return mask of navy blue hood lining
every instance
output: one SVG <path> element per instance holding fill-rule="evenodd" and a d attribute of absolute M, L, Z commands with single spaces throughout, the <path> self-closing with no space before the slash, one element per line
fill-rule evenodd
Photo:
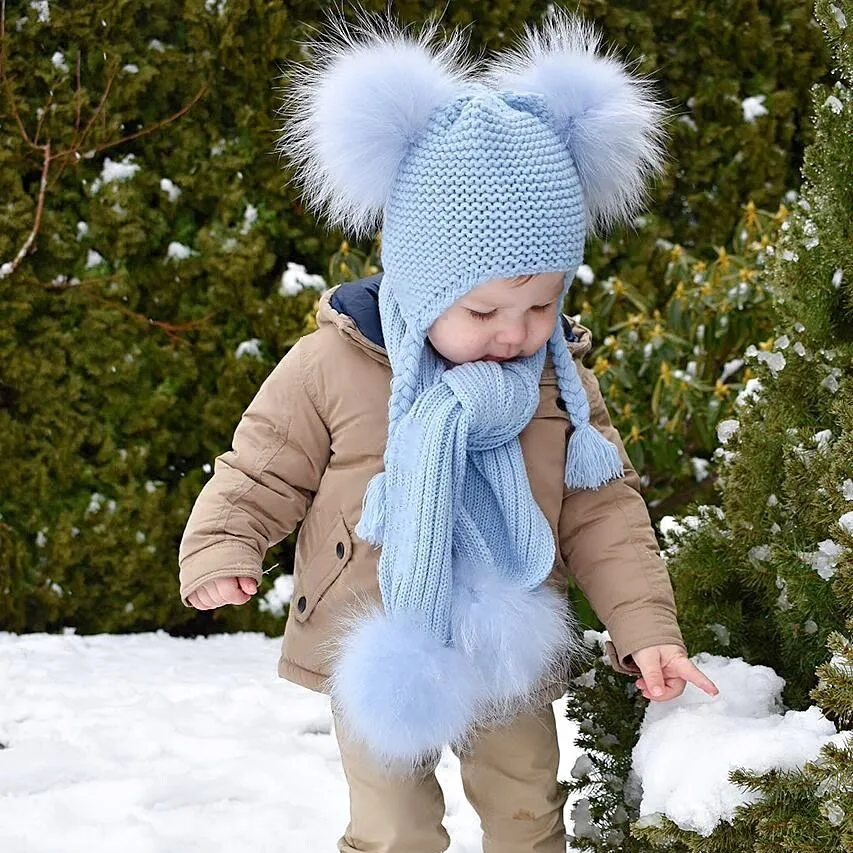
<path fill-rule="evenodd" d="M 330 301 L 331 307 L 339 313 L 351 317 L 359 331 L 371 342 L 384 349 L 384 338 L 380 317 L 378 299 L 382 273 L 378 273 L 367 277 L 340 285 L 332 295 Z M 577 340 L 572 330 L 569 320 L 563 315 L 563 323 L 567 341 L 572 342 Z"/>

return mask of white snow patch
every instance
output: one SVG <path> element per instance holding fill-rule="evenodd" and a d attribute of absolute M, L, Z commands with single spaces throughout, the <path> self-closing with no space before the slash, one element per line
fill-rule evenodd
<path fill-rule="evenodd" d="M 175 202 L 180 196 L 182 191 L 170 178 L 162 178 L 159 185 L 161 190 L 166 193 L 170 202 Z"/>
<path fill-rule="evenodd" d="M 122 70 L 126 73 L 132 75 L 137 74 L 139 70 L 138 66 L 132 63 L 124 65 Z"/>
<path fill-rule="evenodd" d="M 57 635 L 0 633 L 0 739 L 8 748 L 0 750 L 0 850 L 33 853 L 144 853 L 175 851 L 215 853 L 334 850 L 348 823 L 349 801 L 327 697 L 279 679 L 274 672 L 281 641 L 250 633 L 182 639 L 156 634 L 76 636 L 72 631 Z M 446 826 L 453 839 L 448 853 L 478 853 L 483 849 L 479 820 L 463 796 L 458 759 L 446 750 L 436 772 L 446 800 Z M 554 703 L 561 754 L 558 778 L 568 780 L 581 752 L 573 743 L 578 728 L 565 718 L 565 699 Z M 565 810 L 568 823 L 573 802 Z"/>
<path fill-rule="evenodd" d="M 592 284 L 595 279 L 595 275 L 591 267 L 586 264 L 581 264 L 578 268 L 575 275 L 578 280 L 580 280 L 583 285 L 588 286 Z"/>
<path fill-rule="evenodd" d="M 89 249 L 87 254 L 86 269 L 90 269 L 96 267 L 105 262 L 105 259 L 98 252 L 93 249 Z"/>
<path fill-rule="evenodd" d="M 247 355 L 256 358 L 262 358 L 262 354 L 260 348 L 261 340 L 257 338 L 253 338 L 246 341 L 241 342 L 238 346 L 235 352 L 235 358 L 241 358 Z"/>
<path fill-rule="evenodd" d="M 829 95 L 824 102 L 824 106 L 827 106 L 833 113 L 837 115 L 841 113 L 843 109 L 843 103 L 834 95 Z"/>
<path fill-rule="evenodd" d="M 690 462 L 694 478 L 696 482 L 703 482 L 709 475 L 710 461 L 701 457 L 691 457 Z"/>
<path fill-rule="evenodd" d="M 167 259 L 174 261 L 184 260 L 198 253 L 189 247 L 177 241 L 173 241 L 169 243 L 167 251 Z"/>
<path fill-rule="evenodd" d="M 275 579 L 273 583 L 273 587 L 262 597 L 258 601 L 258 609 L 263 612 L 268 612 L 277 617 L 282 617 L 285 605 L 291 601 L 294 588 L 294 578 L 292 574 L 280 574 Z"/>
<path fill-rule="evenodd" d="M 846 17 L 843 12 L 839 7 L 834 4 L 830 4 L 830 8 L 833 15 L 838 25 L 841 29 L 845 29 L 847 25 L 847 21 Z"/>
<path fill-rule="evenodd" d="M 838 521 L 838 525 L 848 533 L 848 534 L 853 535 L 853 511 L 843 514 Z"/>
<path fill-rule="evenodd" d="M 813 552 L 798 552 L 799 558 L 808 565 L 824 580 L 830 580 L 835 574 L 837 564 L 845 549 L 829 538 L 818 543 L 818 549 Z"/>
<path fill-rule="evenodd" d="M 280 294 L 286 296 L 296 295 L 307 287 L 313 288 L 319 291 L 326 289 L 326 283 L 322 276 L 318 275 L 308 274 L 304 265 L 288 261 L 286 270 L 282 275 L 279 290 Z"/>
<path fill-rule="evenodd" d="M 847 478 L 842 484 L 839 488 L 842 494 L 846 501 L 853 501 L 853 479 Z"/>
<path fill-rule="evenodd" d="M 133 154 L 128 154 L 122 161 L 118 162 L 114 161 L 107 157 L 104 162 L 100 176 L 92 182 L 91 193 L 96 194 L 100 189 L 102 185 L 118 181 L 125 181 L 131 179 L 141 167 L 137 164 L 133 162 L 135 158 Z"/>
<path fill-rule="evenodd" d="M 719 377 L 721 382 L 725 382 L 728 378 L 738 371 L 745 364 L 743 359 L 736 358 L 725 363 Z"/>
<path fill-rule="evenodd" d="M 718 423 L 717 428 L 717 436 L 720 444 L 725 445 L 739 428 L 740 424 L 738 420 L 732 419 L 727 419 Z"/>
<path fill-rule="evenodd" d="M 31 0 L 30 4 L 30 8 L 37 13 L 38 17 L 37 19 L 39 23 L 50 23 L 50 9 L 48 0 Z"/>
<path fill-rule="evenodd" d="M 783 711 L 781 696 L 784 681 L 768 667 L 747 665 L 741 658 L 732 659 L 703 653 L 692 658 L 721 691 L 717 697 L 710 697 L 689 683 L 681 697 L 666 703 L 649 703 L 633 755 L 633 767 L 642 781 L 641 818 L 654 821 L 655 816 L 664 815 L 681 827 L 707 837 L 720 822 L 732 820 L 736 806 L 753 802 L 758 797 L 727 781 L 729 772 L 738 767 L 761 773 L 773 769 L 792 770 L 817 757 L 822 747 L 837 738 L 835 727 L 814 705 L 805 711 Z"/>
<path fill-rule="evenodd" d="M 70 69 L 61 50 L 53 53 L 51 59 L 52 65 L 58 70 L 64 73 L 68 73 Z"/>
<path fill-rule="evenodd" d="M 766 97 L 765 95 L 758 95 L 745 98 L 742 102 L 743 117 L 745 122 L 752 123 L 757 118 L 766 115 L 768 111 L 764 104 Z"/>

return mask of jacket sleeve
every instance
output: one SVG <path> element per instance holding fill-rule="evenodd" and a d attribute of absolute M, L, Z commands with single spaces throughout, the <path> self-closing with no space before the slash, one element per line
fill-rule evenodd
<path fill-rule="evenodd" d="M 615 670 L 625 673 L 635 673 L 639 671 L 631 656 L 633 652 L 652 645 L 667 644 L 685 645 L 676 618 L 676 608 L 669 575 L 661 558 L 659 547 L 641 491 L 640 480 L 628 457 L 618 431 L 613 427 L 595 374 L 577 360 L 576 364 L 589 400 L 592 424 L 618 448 L 625 470 L 624 478 L 610 481 L 599 489 L 565 489 L 559 524 L 560 549 L 568 570 L 607 629 L 611 639 L 606 649 Z"/>
<path fill-rule="evenodd" d="M 220 577 L 249 576 L 261 582 L 263 558 L 268 548 L 284 539 L 305 516 L 330 458 L 330 435 L 317 407 L 316 386 L 306 365 L 304 339 L 296 343 L 269 375 L 240 419 L 233 438 L 232 449 L 215 458 L 213 477 L 205 484 L 192 509 L 179 547 L 180 595 L 185 605 L 190 594 L 209 580 Z"/>

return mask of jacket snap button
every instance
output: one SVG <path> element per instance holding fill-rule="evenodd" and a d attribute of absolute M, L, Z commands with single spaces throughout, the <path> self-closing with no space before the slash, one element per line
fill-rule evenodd
<path fill-rule="evenodd" d="M 301 613 L 305 611 L 307 605 L 307 601 L 305 596 L 300 596 L 297 602 L 297 610 Z"/>
<path fill-rule="evenodd" d="M 345 548 L 343 542 L 339 541 L 336 546 L 336 555 L 338 559 L 343 559 L 345 552 Z"/>
<path fill-rule="evenodd" d="M 567 408 L 565 400 L 561 397 L 557 397 L 556 404 L 559 409 L 565 412 Z"/>

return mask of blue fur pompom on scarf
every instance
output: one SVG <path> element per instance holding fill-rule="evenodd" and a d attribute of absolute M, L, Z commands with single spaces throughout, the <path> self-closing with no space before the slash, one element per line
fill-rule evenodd
<path fill-rule="evenodd" d="M 538 30 L 529 27 L 519 46 L 493 57 L 483 73 L 465 58 L 461 32 L 436 45 L 436 23 L 417 35 L 362 11 L 355 26 L 330 16 L 330 37 L 311 44 L 312 63 L 292 67 L 280 149 L 295 162 L 309 205 L 326 211 L 330 222 L 361 237 L 381 223 L 383 278 L 379 294 L 382 327 L 392 373 L 385 469 L 368 483 L 357 534 L 382 549 L 378 568 L 383 607 L 352 621 L 338 643 L 330 684 L 332 700 L 344 725 L 384 763 L 409 768 L 447 743 L 464 741 L 474 728 L 520 711 L 573 651 L 574 625 L 566 600 L 545 583 L 555 563 L 555 538 L 530 489 L 519 439 L 539 403 L 539 384 L 547 353 L 551 355 L 571 425 L 564 479 L 569 488 L 597 488 L 624 474 L 618 450 L 590 422 L 589 404 L 559 322 L 539 353 L 512 361 L 448 365 L 425 343 L 430 325 L 456 301 L 487 279 L 548 272 L 565 273 L 564 297 L 580 263 L 589 230 L 632 218 L 641 203 L 646 178 L 661 169 L 664 110 L 647 84 L 611 55 L 597 55 L 599 39 L 589 26 L 557 9 Z"/>

